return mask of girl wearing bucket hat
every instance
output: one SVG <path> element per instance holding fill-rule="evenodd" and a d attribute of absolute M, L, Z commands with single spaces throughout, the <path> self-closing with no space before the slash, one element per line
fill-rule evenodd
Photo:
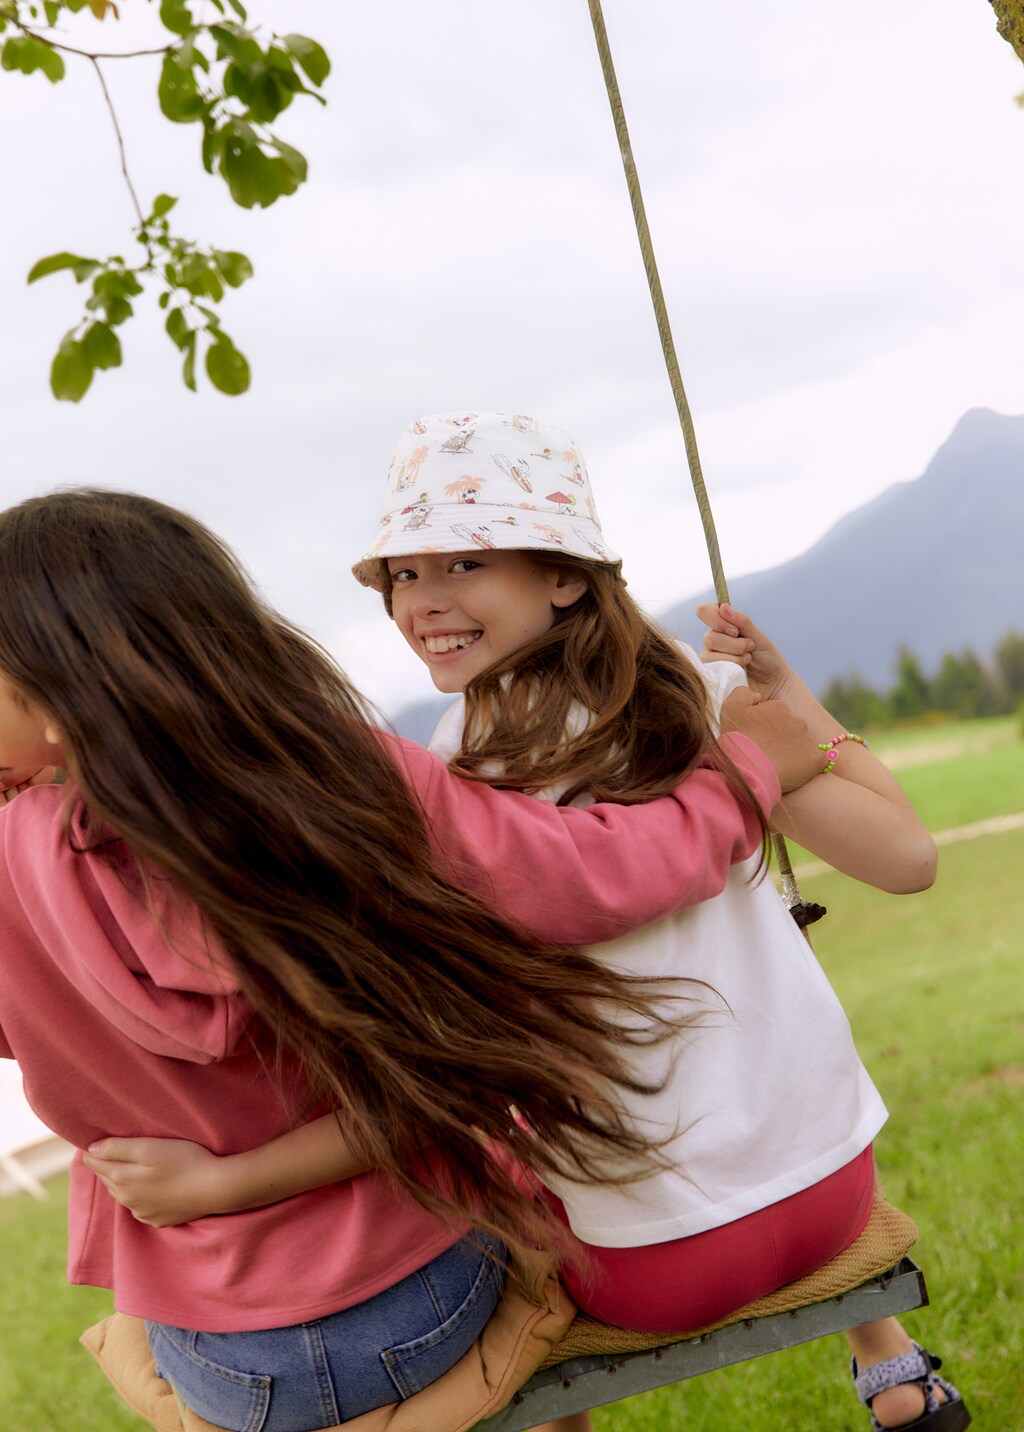
<path fill-rule="evenodd" d="M 381 592 L 387 609 L 440 690 L 465 694 L 443 719 L 431 747 L 464 777 L 564 804 L 643 802 L 663 793 L 710 753 L 729 698 L 749 677 L 761 695 L 779 693 L 807 723 L 826 753 L 820 773 L 773 811 L 773 823 L 847 874 L 897 893 L 924 888 L 934 879 L 935 847 L 890 773 L 822 708 L 749 618 L 728 608 L 708 610 L 705 662 L 670 641 L 644 617 L 627 592 L 618 557 L 603 538 L 580 448 L 564 431 L 520 414 L 452 413 L 418 419 L 402 434 L 389 467 L 379 534 L 353 569 L 358 581 Z M 856 1053 L 848 1022 L 823 972 L 754 857 L 734 868 L 722 893 L 647 929 L 589 949 L 606 967 L 650 978 L 689 980 L 690 1018 L 672 1041 L 629 1051 L 638 1091 L 616 1091 L 626 1116 L 660 1147 L 655 1170 L 625 1158 L 602 1184 L 543 1170 L 547 1201 L 578 1243 L 563 1272 L 576 1303 L 600 1320 L 655 1332 L 702 1326 L 816 1269 L 856 1239 L 868 1218 L 874 1190 L 872 1143 L 887 1113 Z M 919 1422 L 949 1432 L 970 1421 L 954 1388 L 933 1377 L 933 1364 L 892 1318 L 848 1334 L 877 1427 Z"/>

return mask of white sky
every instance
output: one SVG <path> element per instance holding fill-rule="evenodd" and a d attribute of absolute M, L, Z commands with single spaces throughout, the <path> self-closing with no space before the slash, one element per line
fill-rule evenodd
<path fill-rule="evenodd" d="M 38 257 L 64 248 L 101 256 L 130 249 L 131 214 L 95 78 L 84 64 L 53 90 L 42 77 L 0 74 L 3 193 L 0 212 L 0 502 L 78 481 L 144 490 L 194 511 L 238 548 L 274 603 L 331 647 L 359 686 L 391 711 L 433 688 L 349 565 L 374 536 L 386 462 L 400 428 L 421 412 L 481 408 L 534 413 L 570 430 L 584 449 L 608 539 L 623 555 L 633 591 L 655 612 L 707 585 L 707 562 L 642 270 L 585 0 L 387 0 L 251 0 L 252 19 L 319 38 L 333 59 L 328 108 L 297 102 L 276 127 L 310 158 L 310 185 L 265 213 L 238 211 L 198 166 L 198 128 L 170 125 L 158 115 L 151 62 L 106 68 L 120 105 L 133 175 L 145 202 L 162 189 L 180 195 L 179 230 L 253 258 L 257 279 L 224 304 L 224 324 L 254 364 L 254 388 L 240 400 L 183 389 L 175 351 L 148 310 L 122 330 L 127 368 L 99 376 L 81 406 L 57 404 L 47 390 L 48 363 L 85 296 L 65 273 L 26 289 L 23 276 Z M 1024 70 L 998 34 L 988 0 L 792 0 L 772 7 L 750 0 L 605 0 L 605 15 L 728 573 L 773 566 L 805 549 L 838 518 L 895 481 L 916 477 L 968 407 L 1024 412 L 1024 111 L 1015 105 Z M 83 21 L 74 32 L 115 49 L 126 27 Z M 150 8 L 122 0 L 122 15 Z"/>

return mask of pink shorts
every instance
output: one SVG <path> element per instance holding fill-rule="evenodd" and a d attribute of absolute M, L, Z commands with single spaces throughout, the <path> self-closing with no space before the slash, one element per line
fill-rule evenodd
<path fill-rule="evenodd" d="M 580 1309 L 597 1320 L 636 1330 L 664 1332 L 696 1328 L 729 1315 L 747 1303 L 817 1269 L 857 1239 L 870 1215 L 876 1183 L 871 1145 L 853 1161 L 814 1186 L 728 1224 L 677 1240 L 638 1247 L 608 1248 L 579 1243 L 586 1254 L 586 1268 L 563 1262 L 561 1278 Z M 563 1221 L 568 1223 L 562 1203 L 549 1192 L 547 1198 Z"/>

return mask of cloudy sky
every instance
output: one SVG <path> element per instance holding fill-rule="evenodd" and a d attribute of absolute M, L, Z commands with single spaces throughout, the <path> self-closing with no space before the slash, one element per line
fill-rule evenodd
<path fill-rule="evenodd" d="M 235 544 L 273 602 L 330 646 L 359 686 L 391 712 L 433 690 L 371 594 L 357 587 L 347 569 L 373 537 L 387 459 L 400 428 L 419 413 L 480 407 L 536 414 L 569 429 L 586 455 L 608 538 L 624 555 L 633 590 L 654 613 L 707 584 L 706 557 L 645 284 L 585 0 L 387 0 L 251 0 L 251 19 L 319 38 L 334 60 L 327 108 L 297 103 L 277 127 L 310 158 L 310 185 L 265 213 L 238 211 L 198 166 L 198 131 L 159 118 L 152 62 L 108 67 L 138 189 L 179 194 L 179 230 L 252 256 L 258 276 L 225 304 L 224 323 L 254 364 L 253 389 L 241 399 L 185 391 L 176 354 L 149 309 L 122 331 L 126 368 L 100 377 L 80 407 L 55 403 L 47 389 L 48 365 L 61 334 L 79 317 L 81 293 L 65 273 L 27 289 L 23 277 L 38 256 L 65 248 L 97 256 L 129 250 L 132 217 L 94 75 L 84 65 L 53 90 L 42 77 L 0 74 L 4 181 L 0 206 L 1 498 L 5 504 L 67 482 L 139 489 L 192 510 Z M 968 407 L 1024 412 L 1024 108 L 1024 68 L 997 34 L 988 0 L 732 1 L 605 0 L 605 14 L 728 572 L 772 566 L 808 547 L 839 516 L 894 482 L 914 478 Z M 138 39 L 141 0 L 121 0 L 125 24 L 104 26 L 103 48 Z"/>

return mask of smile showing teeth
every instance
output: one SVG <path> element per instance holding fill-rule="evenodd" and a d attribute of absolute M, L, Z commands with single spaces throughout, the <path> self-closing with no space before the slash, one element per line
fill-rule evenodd
<path fill-rule="evenodd" d="M 480 630 L 476 632 L 426 637 L 424 640 L 427 651 L 432 654 L 442 654 L 452 650 L 465 648 L 473 644 L 480 639 L 483 634 Z"/>

